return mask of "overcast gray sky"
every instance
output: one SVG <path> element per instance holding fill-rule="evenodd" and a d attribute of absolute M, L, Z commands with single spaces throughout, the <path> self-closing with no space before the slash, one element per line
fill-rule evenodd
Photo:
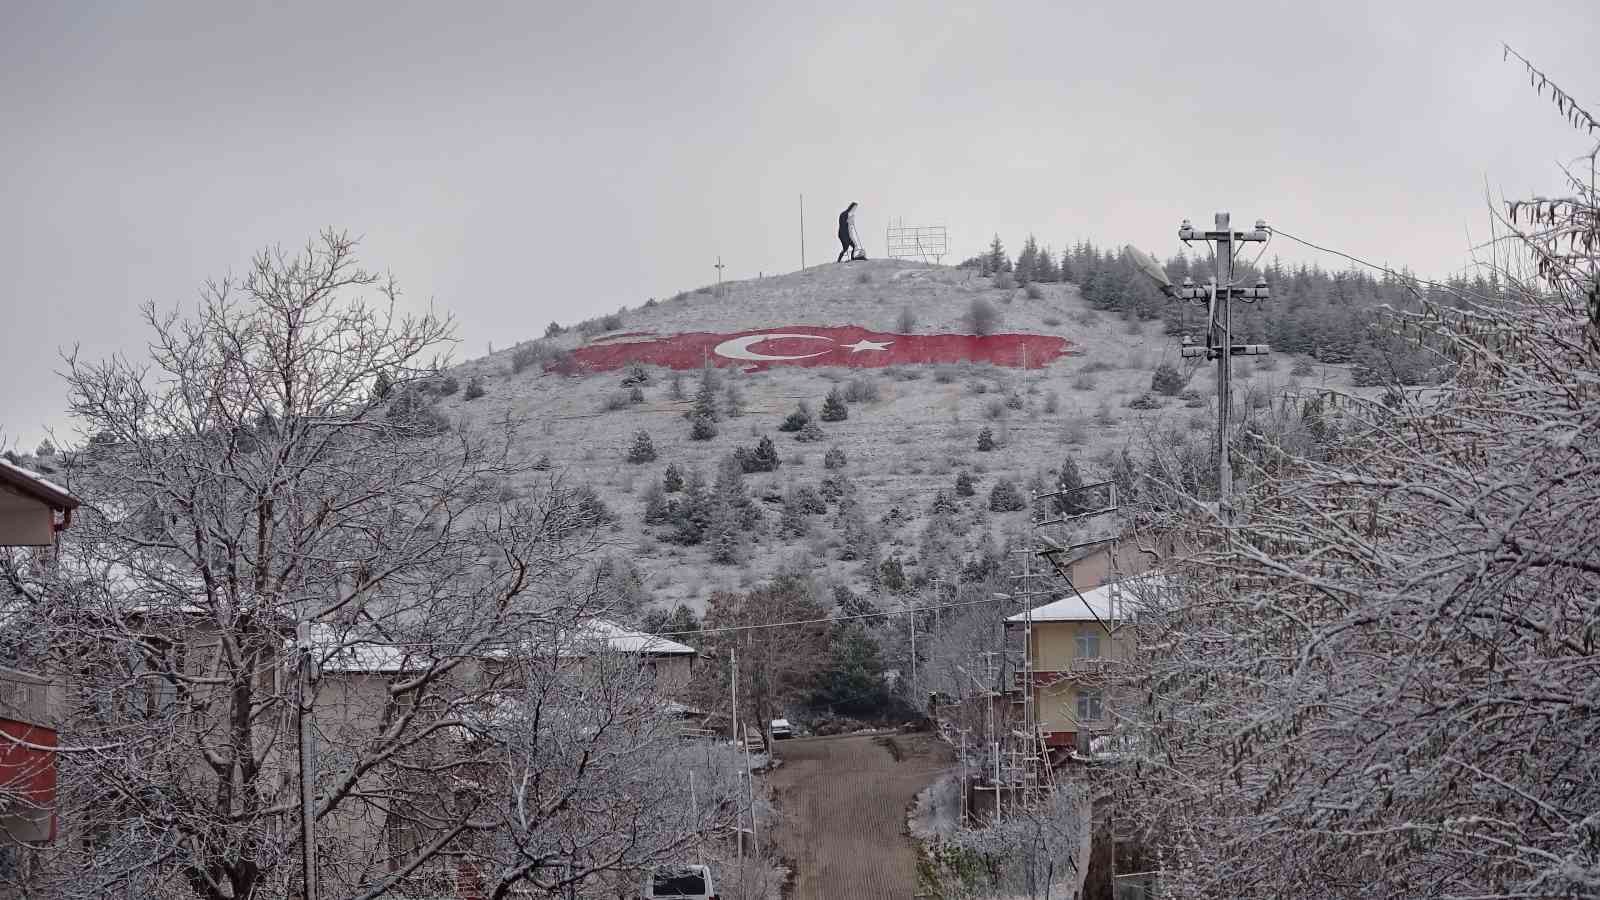
<path fill-rule="evenodd" d="M 273 241 L 294 246 L 329 224 L 364 236 L 363 262 L 394 272 L 412 303 L 434 302 L 460 320 L 460 360 L 539 334 L 551 318 L 567 322 L 711 282 L 719 253 L 735 278 L 799 266 L 797 195 L 806 194 L 808 263 L 832 257 L 834 216 L 854 199 L 868 251 L 881 255 L 885 220 L 948 225 L 958 260 L 999 232 L 1013 249 L 1029 231 L 1056 248 L 1083 238 L 1173 253 L 1177 221 L 1230 208 L 1239 222 L 1262 217 L 1304 237 L 1430 275 L 1461 269 L 1470 239 L 1483 236 L 1485 188 L 1510 195 L 1557 189 L 1557 164 L 1587 148 L 1499 53 L 1506 40 L 1593 107 L 1600 107 L 1600 19 L 1593 2 L 1155 3 L 1014 2 L 984 8 L 885 2 L 839 7 L 739 3 L 291 4 L 0 3 L 0 168 L 7 214 L 0 226 L 0 351 L 6 363 L 0 418 L 8 444 L 31 448 L 49 424 L 70 438 L 58 351 L 77 343 L 89 357 L 143 350 L 139 303 L 190 304 L 204 279 L 242 270 L 252 252 Z M 1291 260 L 1310 258 L 1282 240 L 1271 248 Z"/>

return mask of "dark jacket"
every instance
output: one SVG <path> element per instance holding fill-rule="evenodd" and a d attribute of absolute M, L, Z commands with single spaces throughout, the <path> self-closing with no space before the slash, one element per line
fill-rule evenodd
<path fill-rule="evenodd" d="M 853 240 L 850 229 L 850 216 L 856 204 L 850 204 L 852 205 L 839 214 L 839 219 L 838 236 L 840 240 L 852 244 Z"/>

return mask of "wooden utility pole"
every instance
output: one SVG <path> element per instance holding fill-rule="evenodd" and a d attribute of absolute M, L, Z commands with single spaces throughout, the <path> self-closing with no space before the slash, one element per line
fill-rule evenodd
<path fill-rule="evenodd" d="M 720 297 L 723 295 L 722 282 L 723 270 L 725 267 L 719 255 L 718 260 L 714 267 L 718 270 L 717 296 Z"/>

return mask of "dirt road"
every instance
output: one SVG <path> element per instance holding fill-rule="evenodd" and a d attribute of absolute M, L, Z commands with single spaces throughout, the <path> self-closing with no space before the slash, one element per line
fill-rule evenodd
<path fill-rule="evenodd" d="M 784 816 L 777 837 L 782 854 L 790 860 L 796 874 L 791 900 L 910 900 L 916 889 L 915 852 L 905 832 L 905 814 L 916 795 L 953 763 L 949 749 L 931 734 L 799 738 L 780 744 L 783 764 L 769 777 Z"/>

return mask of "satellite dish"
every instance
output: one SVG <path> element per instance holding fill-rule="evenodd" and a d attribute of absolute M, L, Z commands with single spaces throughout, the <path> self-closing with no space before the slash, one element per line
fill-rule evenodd
<path fill-rule="evenodd" d="M 1136 247 L 1129 245 L 1125 249 L 1141 272 L 1157 283 L 1163 293 L 1171 294 L 1174 285 L 1159 263 L 1149 255 Z"/>

